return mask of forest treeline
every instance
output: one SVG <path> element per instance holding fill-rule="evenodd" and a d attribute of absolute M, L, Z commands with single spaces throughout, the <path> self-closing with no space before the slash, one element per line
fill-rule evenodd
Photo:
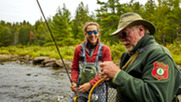
<path fill-rule="evenodd" d="M 58 7 L 57 12 L 52 18 L 47 18 L 51 29 L 54 35 L 56 41 L 59 46 L 63 46 L 76 45 L 82 42 L 84 38 L 83 27 L 86 22 L 91 21 L 95 21 L 99 23 L 101 28 L 101 41 L 107 43 L 111 45 L 117 43 L 119 40 L 115 37 L 110 37 L 110 34 L 117 29 L 118 22 L 121 14 L 128 12 L 135 12 L 140 14 L 143 18 L 152 22 L 156 26 L 156 30 L 155 37 L 158 43 L 163 45 L 170 44 L 176 41 L 181 41 L 181 6 L 180 8 L 181 0 L 157 0 L 158 4 L 155 4 L 155 0 L 148 0 L 144 5 L 134 0 L 132 0 L 128 3 L 121 4 L 118 0 L 109 0 L 106 2 L 101 2 L 101 0 L 97 0 L 97 4 L 100 5 L 100 9 L 95 10 L 95 12 L 89 12 L 88 5 L 84 5 L 82 1 L 79 5 L 78 4 L 76 11 L 74 19 L 64 3 L 62 8 Z M 13 23 L 6 22 L 2 20 L 0 22 L 0 46 L 21 45 L 33 45 L 46 46 L 53 45 L 52 40 L 44 20 L 41 18 L 36 21 L 34 25 L 32 25 L 27 21 Z"/>
<path fill-rule="evenodd" d="M 156 1 L 152 0 L 148 0 L 144 5 L 134 0 L 131 0 L 127 3 L 122 4 L 117 0 L 107 0 L 107 2 L 102 2 L 101 0 L 97 0 L 97 4 L 100 5 L 100 8 L 96 9 L 95 12 L 89 12 L 89 8 L 88 5 L 84 5 L 83 2 L 80 2 L 75 11 L 75 15 L 74 18 L 72 13 L 67 9 L 65 4 L 63 4 L 62 8 L 58 7 L 57 8 L 56 14 L 51 17 L 47 17 L 47 20 L 58 46 L 62 49 L 61 54 L 62 52 L 65 59 L 72 60 L 73 53 L 75 46 L 83 42 L 84 38 L 83 27 L 85 23 L 90 21 L 94 21 L 99 23 L 101 28 L 101 42 L 102 42 L 110 47 L 112 53 L 112 57 L 113 61 L 118 61 L 121 55 L 125 50 L 124 46 L 121 46 L 119 39 L 116 37 L 112 37 L 109 35 L 117 29 L 120 16 L 124 13 L 131 12 L 135 12 L 140 14 L 143 18 L 152 22 L 156 27 L 156 32 L 154 36 L 157 42 L 165 46 L 170 50 L 173 57 L 177 64 L 181 64 L 181 43 L 181 0 L 158 0 Z M 12 23 L 1 20 L 0 23 L 0 53 L 5 54 L 12 54 L 25 55 L 29 54 L 31 57 L 42 56 L 48 56 L 58 58 L 57 52 L 55 50 L 51 49 L 54 44 L 50 35 L 48 29 L 44 20 L 41 18 L 36 21 L 34 25 L 32 25 L 27 21 Z M 49 50 L 42 50 L 47 48 Z M 158 2 L 157 4 L 154 2 Z"/>

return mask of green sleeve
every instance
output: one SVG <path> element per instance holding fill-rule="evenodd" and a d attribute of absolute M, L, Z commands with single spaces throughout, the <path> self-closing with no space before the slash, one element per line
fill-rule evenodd
<path fill-rule="evenodd" d="M 180 73 L 178 69 L 175 65 L 173 61 L 168 55 L 163 55 L 163 54 L 161 55 L 156 55 L 151 57 L 146 60 L 148 60 L 144 66 L 145 67 L 143 68 L 136 68 L 138 69 L 142 69 L 142 74 L 141 78 L 136 78 L 124 71 L 123 70 L 117 73 L 117 74 L 113 79 L 113 84 L 115 84 L 119 90 L 129 97 L 132 100 L 134 100 L 134 102 L 172 102 L 173 100 L 179 85 L 180 85 L 181 81 Z M 160 62 L 165 64 L 169 66 L 168 70 L 168 77 L 164 79 L 158 79 L 154 77 L 153 78 L 152 72 L 154 67 L 153 63 L 156 62 Z M 144 67 L 143 66 L 139 66 L 142 67 Z"/>

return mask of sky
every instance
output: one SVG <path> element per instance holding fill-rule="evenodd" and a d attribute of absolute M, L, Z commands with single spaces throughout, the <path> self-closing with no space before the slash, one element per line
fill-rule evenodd
<path fill-rule="evenodd" d="M 36 21 L 40 19 L 42 16 L 42 15 L 38 6 L 37 1 L 38 0 L 1 0 L 0 7 L 0 21 L 2 20 L 6 22 L 16 23 L 17 22 L 23 22 L 24 20 L 28 21 L 33 25 L 34 25 Z M 76 8 L 77 8 L 81 1 L 85 4 L 83 5 L 88 5 L 89 11 L 91 12 L 95 12 L 94 10 L 99 8 L 100 6 L 96 4 L 96 1 L 98 0 L 39 0 L 39 2 L 41 6 L 46 17 L 51 17 L 55 15 L 59 6 L 61 8 L 63 7 L 63 3 L 65 3 L 66 7 L 71 13 L 72 17 L 75 15 Z M 147 0 L 136 0 L 143 4 L 145 4 Z M 120 0 L 121 3 L 127 3 L 131 0 Z M 105 2 L 109 0 L 107 0 L 99 0 Z"/>

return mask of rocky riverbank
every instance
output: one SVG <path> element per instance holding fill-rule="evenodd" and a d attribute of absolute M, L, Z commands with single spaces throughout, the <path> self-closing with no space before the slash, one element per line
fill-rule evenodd
<path fill-rule="evenodd" d="M 52 58 L 45 56 L 35 57 L 34 59 L 30 59 L 32 58 L 28 55 L 21 56 L 15 55 L 4 55 L 0 54 L 0 64 L 4 64 L 1 62 L 8 61 L 15 61 L 20 64 L 25 63 L 33 64 L 37 65 L 37 64 L 41 66 L 42 67 L 48 67 L 59 68 L 63 68 L 63 64 L 61 60 L 58 60 L 54 58 Z M 72 61 L 64 60 L 63 59 L 65 66 L 66 64 L 67 69 L 71 69 L 70 68 L 72 64 Z M 181 65 L 178 65 L 178 67 L 181 71 Z"/>
<path fill-rule="evenodd" d="M 48 67 L 59 68 L 63 68 L 64 64 L 63 66 L 62 60 L 58 60 L 54 58 L 52 58 L 45 56 L 36 57 L 32 59 L 31 58 L 29 55 L 20 56 L 16 55 L 4 55 L 0 54 L 0 63 L 3 64 L 3 62 L 10 61 L 14 61 L 20 64 L 25 64 L 23 63 L 29 64 L 40 65 L 42 67 Z M 63 60 L 65 65 L 67 69 L 70 69 L 72 62 L 73 61 Z"/>

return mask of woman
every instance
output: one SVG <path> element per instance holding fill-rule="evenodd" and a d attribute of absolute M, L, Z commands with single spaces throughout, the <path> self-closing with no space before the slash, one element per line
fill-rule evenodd
<path fill-rule="evenodd" d="M 100 42 L 99 35 L 100 31 L 99 24 L 95 22 L 89 22 L 85 24 L 84 29 L 85 39 L 83 43 L 79 45 L 75 48 L 74 56 L 71 71 L 71 77 L 72 83 L 70 87 L 71 87 L 71 90 L 75 92 L 75 91 L 78 92 L 79 102 L 86 102 L 88 98 L 89 91 L 91 88 L 100 78 L 98 74 L 98 72 L 100 68 L 99 63 L 102 62 L 107 61 L 111 61 L 111 52 L 109 47 L 105 45 L 104 45 Z M 99 89 L 95 89 L 94 94 L 96 94 L 98 99 L 96 99 L 97 101 L 101 99 L 101 95 L 99 94 L 104 93 L 104 95 L 106 91 L 105 87 L 106 87 L 105 83 L 101 83 L 103 84 L 99 85 Z M 72 95 L 71 100 L 68 102 L 72 102 L 73 101 L 72 98 L 76 95 Z M 100 87 L 102 87 L 101 90 L 100 89 Z M 101 91 L 103 91 L 105 92 L 101 92 Z"/>

